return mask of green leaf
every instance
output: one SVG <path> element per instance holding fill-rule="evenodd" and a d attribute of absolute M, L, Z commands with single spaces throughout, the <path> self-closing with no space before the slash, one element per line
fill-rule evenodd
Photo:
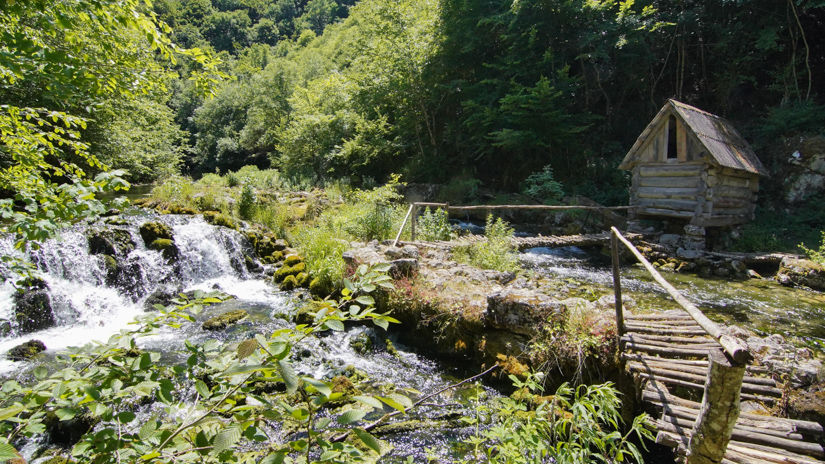
<path fill-rule="evenodd" d="M 134 413 L 130 411 L 123 411 L 117 415 L 118 421 L 123 424 L 132 422 L 135 418 L 136 417 L 135 413 Z"/>
<path fill-rule="evenodd" d="M 356 302 L 367 306 L 374 305 L 375 303 L 374 299 L 370 296 L 366 295 L 363 295 L 356 298 Z"/>
<path fill-rule="evenodd" d="M 365 396 L 353 396 L 352 399 L 372 407 L 379 410 L 383 409 L 383 404 L 377 399 L 373 397 Z"/>
<path fill-rule="evenodd" d="M 11 445 L 7 443 L 0 443 L 0 463 L 8 460 L 15 459 L 20 457 L 15 448 Z"/>
<path fill-rule="evenodd" d="M 238 365 L 231 367 L 219 375 L 225 377 L 232 376 L 242 374 L 256 372 L 267 372 L 275 370 L 273 367 L 265 365 Z"/>
<path fill-rule="evenodd" d="M 313 387 L 320 393 L 325 396 L 330 396 L 332 392 L 331 388 L 325 383 L 310 377 L 302 377 L 302 379 Z"/>
<path fill-rule="evenodd" d="M 242 431 L 238 425 L 231 425 L 220 432 L 215 436 L 214 443 L 213 454 L 218 454 L 234 446 L 240 439 L 242 435 Z"/>
<path fill-rule="evenodd" d="M 385 319 L 381 318 L 375 318 L 371 321 L 377 326 L 380 327 L 385 330 L 388 330 L 389 324 Z"/>
<path fill-rule="evenodd" d="M 110 410 L 106 405 L 99 403 L 92 403 L 89 407 L 91 414 L 96 417 L 100 417 L 106 414 Z"/>
<path fill-rule="evenodd" d="M 139 435 L 140 439 L 145 441 L 149 439 L 156 431 L 158 426 L 158 422 L 154 420 L 149 420 L 141 427 L 139 431 Z"/>
<path fill-rule="evenodd" d="M 397 410 L 403 413 L 407 411 L 406 410 L 405 407 L 394 399 L 393 398 L 383 397 L 378 397 L 378 399 L 386 404 L 392 408 Z"/>
<path fill-rule="evenodd" d="M 382 273 L 388 272 L 391 268 L 393 266 L 389 263 L 382 263 L 375 265 L 372 269 L 373 272 L 377 272 Z"/>
<path fill-rule="evenodd" d="M 207 385 L 201 380 L 197 380 L 195 383 L 195 388 L 198 394 L 204 399 L 207 399 L 212 395 Z"/>
<path fill-rule="evenodd" d="M 100 401 L 101 395 L 100 391 L 93 387 L 88 387 L 84 388 L 84 390 L 88 395 L 96 401 Z"/>
<path fill-rule="evenodd" d="M 259 464 L 282 464 L 287 453 L 284 451 L 279 452 L 275 452 L 270 454 L 263 459 Z"/>
<path fill-rule="evenodd" d="M 293 367 L 288 361 L 284 360 L 278 360 L 277 365 L 278 369 L 287 388 L 287 392 L 290 394 L 294 393 L 300 385 L 300 380 L 295 372 Z"/>
<path fill-rule="evenodd" d="M 35 369 L 34 369 L 33 373 L 36 379 L 41 380 L 45 378 L 48 374 L 48 370 L 43 366 L 39 366 Z"/>
<path fill-rule="evenodd" d="M 388 395 L 388 397 L 392 399 L 406 408 L 412 408 L 413 404 L 411 400 L 406 396 L 394 393 Z"/>
<path fill-rule="evenodd" d="M 336 458 L 341 455 L 341 451 L 330 450 L 326 450 L 328 451 L 323 452 L 319 458 L 320 462 L 330 461 Z"/>
<path fill-rule="evenodd" d="M 379 454 L 381 453 L 381 449 L 380 444 L 372 435 L 360 428 L 357 428 L 353 430 L 360 440 L 367 446 Z"/>
<path fill-rule="evenodd" d="M 59 419 L 60 421 L 64 421 L 73 419 L 77 414 L 79 410 L 72 408 L 62 408 L 55 410 L 55 414 Z"/>
<path fill-rule="evenodd" d="M 337 331 L 344 331 L 345 329 L 343 322 L 339 320 L 331 319 L 332 320 L 328 320 L 323 324 L 327 327 L 332 330 Z"/>
<path fill-rule="evenodd" d="M 347 411 L 338 417 L 337 421 L 341 424 L 350 424 L 359 421 L 366 415 L 367 411 L 359 409 L 354 409 Z"/>
<path fill-rule="evenodd" d="M 27 409 L 25 406 L 20 405 L 16 405 L 0 410 L 0 421 L 6 420 L 10 418 L 15 416 L 21 412 Z"/>
<path fill-rule="evenodd" d="M 74 446 L 71 453 L 75 457 L 79 456 L 83 456 L 87 453 L 85 452 L 93 445 L 89 442 L 85 441 L 81 441 Z"/>
<path fill-rule="evenodd" d="M 257 340 L 253 339 L 249 339 L 242 342 L 238 345 L 237 352 L 238 359 L 242 360 L 251 355 L 256 351 L 259 345 Z"/>

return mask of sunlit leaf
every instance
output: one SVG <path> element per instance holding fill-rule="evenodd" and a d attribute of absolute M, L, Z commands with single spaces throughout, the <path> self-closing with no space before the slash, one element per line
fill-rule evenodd
<path fill-rule="evenodd" d="M 340 423 L 345 425 L 360 421 L 365 415 L 366 415 L 367 411 L 359 409 L 353 409 L 348 411 L 347 411 L 338 417 L 337 421 Z"/>

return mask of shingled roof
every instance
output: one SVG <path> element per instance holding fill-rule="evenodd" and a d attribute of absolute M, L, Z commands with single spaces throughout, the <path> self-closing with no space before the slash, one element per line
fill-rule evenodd
<path fill-rule="evenodd" d="M 769 175 L 749 145 L 733 126 L 730 122 L 720 117 L 671 99 L 663 107 L 639 137 L 620 165 L 619 169 L 629 169 L 637 160 L 637 154 L 654 129 L 663 119 L 673 114 L 681 119 L 688 133 L 694 136 L 706 149 L 712 162 L 720 166 L 749 172 L 765 176 Z"/>

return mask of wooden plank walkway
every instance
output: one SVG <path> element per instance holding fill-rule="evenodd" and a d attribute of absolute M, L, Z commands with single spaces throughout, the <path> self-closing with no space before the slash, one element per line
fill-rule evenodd
<path fill-rule="evenodd" d="M 655 407 L 661 414 L 660 418 L 651 420 L 648 425 L 656 434 L 657 443 L 674 447 L 678 462 L 685 462 L 694 423 L 700 415 L 701 403 L 691 400 L 691 396 L 701 398 L 708 373 L 708 350 L 722 350 L 722 346 L 699 326 L 687 312 L 676 310 L 660 314 L 624 315 L 624 333 L 620 342 L 621 356 L 635 380 L 643 401 Z M 825 455 L 825 450 L 819 442 L 825 432 L 819 423 L 793 420 L 764 415 L 742 413 L 736 423 L 722 463 L 821 463 Z M 742 384 L 740 397 L 742 401 L 756 401 L 769 407 L 782 397 L 782 391 L 773 379 L 767 377 L 767 369 L 759 366 L 747 366 Z"/>

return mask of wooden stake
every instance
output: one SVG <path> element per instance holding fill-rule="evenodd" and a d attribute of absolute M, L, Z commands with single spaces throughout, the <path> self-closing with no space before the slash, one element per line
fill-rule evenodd
<path fill-rule="evenodd" d="M 617 334 L 619 338 L 625 333 L 624 326 L 623 307 L 622 298 L 620 268 L 619 255 L 618 238 L 615 232 L 611 234 L 611 251 L 613 272 L 614 294 L 614 302 L 616 314 Z"/>
<path fill-rule="evenodd" d="M 740 394 L 745 371 L 744 365 L 736 364 L 718 351 L 709 351 L 709 366 L 703 399 L 699 415 L 692 430 L 691 439 L 689 447 L 688 464 L 720 464 L 724 456 L 740 411 Z"/>

